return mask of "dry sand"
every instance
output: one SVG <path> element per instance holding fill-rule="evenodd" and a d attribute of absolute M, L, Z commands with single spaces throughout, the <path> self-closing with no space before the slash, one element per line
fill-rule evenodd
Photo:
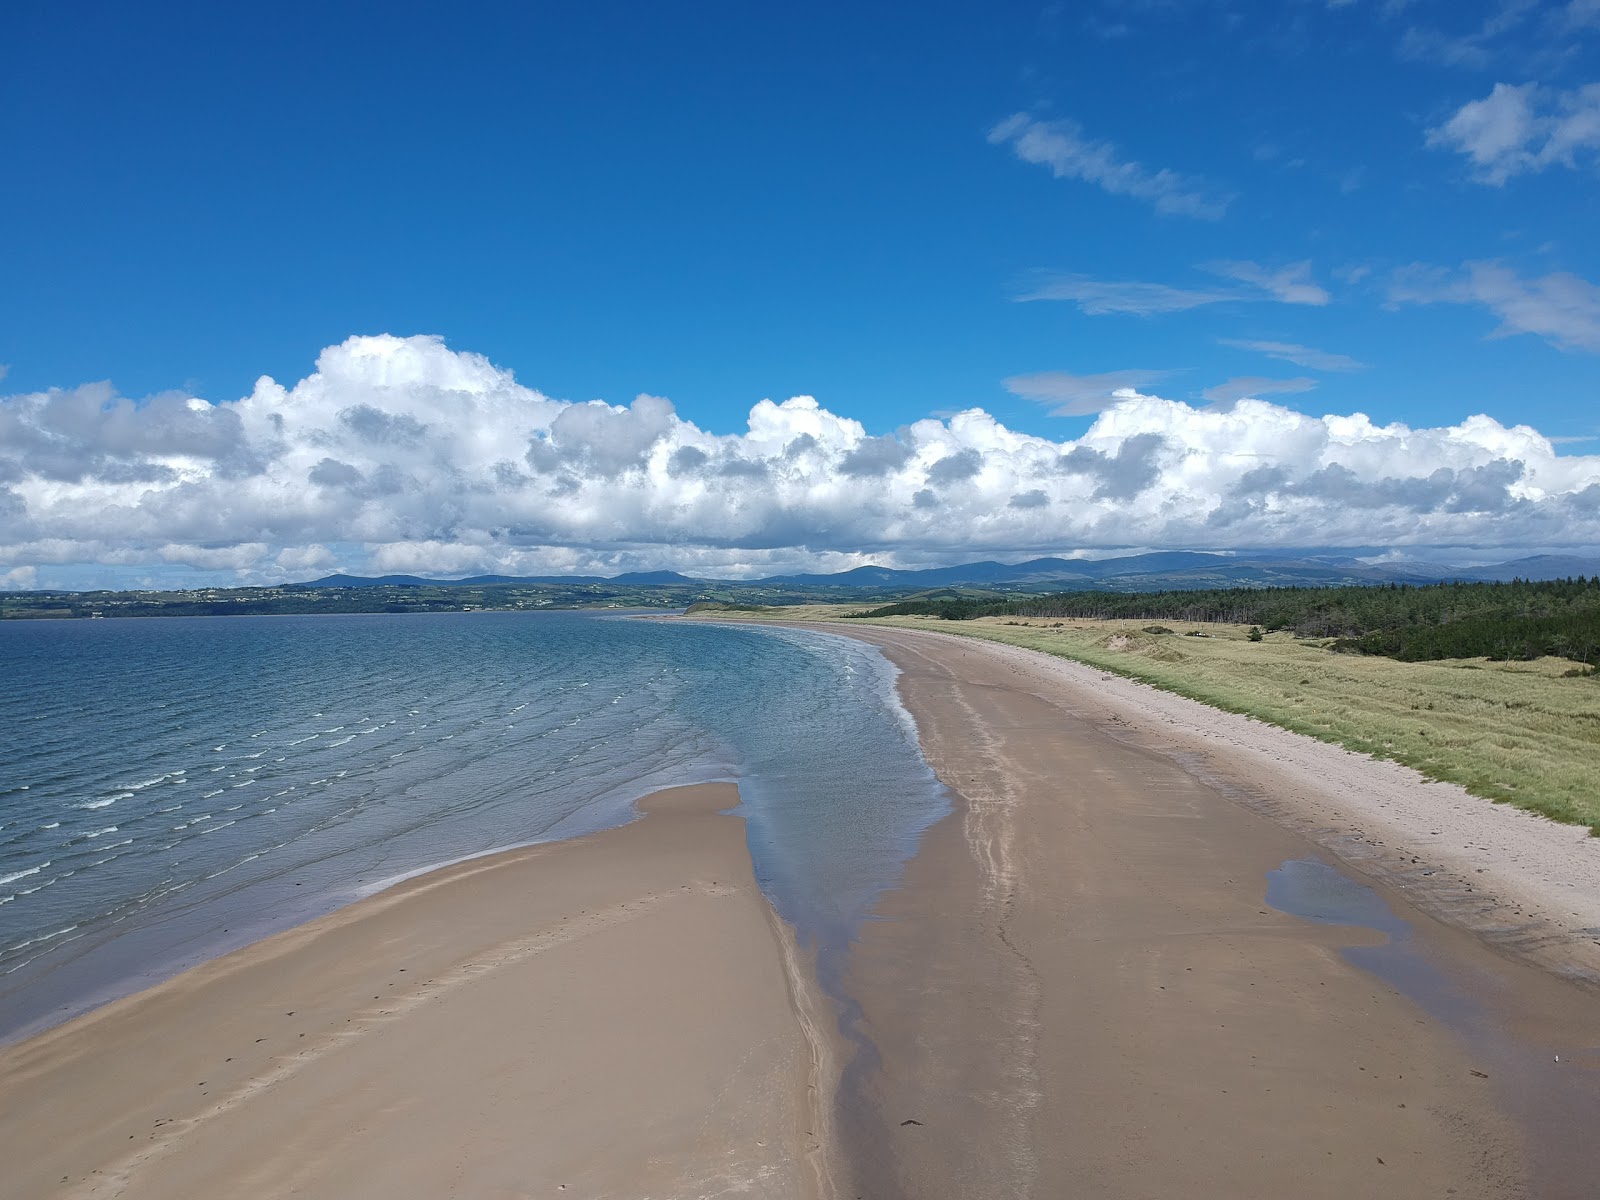
<path fill-rule="evenodd" d="M 863 933 L 850 982 L 882 1061 L 843 1091 L 839 1130 L 853 1174 L 849 1193 L 883 1198 L 963 1196 L 1111 1197 L 1594 1196 L 1600 1163 L 1590 1131 L 1600 1110 L 1600 1007 L 1594 990 L 1486 947 L 1481 938 L 1432 919 L 1379 877 L 1367 879 L 1414 928 L 1391 962 L 1397 987 L 1352 964 L 1342 951 L 1387 940 L 1369 929 L 1308 923 L 1263 903 L 1267 871 L 1324 849 L 1304 836 L 1359 802 L 1375 813 L 1433 802 L 1393 768 L 1026 650 L 933 633 L 854 627 L 847 632 L 881 645 L 901 670 L 900 686 L 933 766 L 961 799 L 957 812 L 928 835 L 902 886 Z M 1477 841 L 1500 846 L 1522 817 L 1484 804 L 1502 826 L 1474 826 Z M 1476 922 L 1477 910 L 1446 888 L 1430 896 L 1429 910 Z M 1432 828 L 1453 831 L 1454 809 L 1434 807 Z M 1558 939 L 1533 937 L 1523 949 L 1550 952 Z M 1343 845 L 1352 830 L 1346 821 L 1329 840 Z"/>
<path fill-rule="evenodd" d="M 0 1052 L 0 1191 L 10 1200 L 38 1197 L 382 1197 L 817 1196 L 831 1055 L 791 941 L 754 884 L 742 819 L 718 813 L 738 802 L 731 785 L 657 792 L 635 824 L 573 841 L 499 854 L 430 873 L 324 918 L 215 961 Z"/>

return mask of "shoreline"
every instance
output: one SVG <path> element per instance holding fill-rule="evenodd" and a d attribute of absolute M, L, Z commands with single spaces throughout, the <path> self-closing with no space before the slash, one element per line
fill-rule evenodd
<path fill-rule="evenodd" d="M 580 838 L 508 851 L 431 871 L 0 1050 L 0 1141 L 16 1196 L 278 1194 L 303 1185 L 338 1195 L 577 1194 L 755 1186 L 768 1196 L 826 1196 L 828 1096 L 839 1064 L 824 1000 L 789 932 L 755 884 L 734 786 L 715 784 L 661 790 L 639 801 L 641 820 Z"/>
<path fill-rule="evenodd" d="M 1037 652 L 922 630 L 800 625 L 876 645 L 896 668 L 895 692 L 955 809 L 930 828 L 851 946 L 843 981 L 849 1030 L 812 957 L 757 886 L 736 787 L 725 782 L 664 789 L 637 801 L 637 820 L 578 838 L 485 852 L 388 881 L 384 889 L 0 1049 L 0 1142 L 19 1196 L 350 1196 L 723 1194 L 923 1200 L 982 1194 L 1037 1196 L 1456 1194 L 1464 1200 L 1584 1196 L 1600 1165 L 1587 1125 L 1600 1106 L 1600 1023 L 1583 939 L 1540 925 L 1494 926 L 1499 907 L 1436 865 L 1393 870 L 1397 849 L 1354 820 L 1341 788 L 1384 812 L 1396 767 Z M 1267 884 L 1323 850 L 1367 883 L 1393 924 L 1297 916 Z M 1491 805 L 1488 820 L 1528 816 Z"/>
<path fill-rule="evenodd" d="M 628 804 L 626 819 L 583 833 L 546 836 L 494 846 L 419 865 L 370 881 L 347 882 L 298 899 L 296 908 L 254 918 L 244 917 L 238 931 L 225 926 L 216 937 L 129 973 L 108 976 L 88 990 L 74 993 L 56 1009 L 0 1032 L 0 1051 L 42 1035 L 66 1023 L 85 1017 L 104 1007 L 158 987 L 186 973 L 321 920 L 330 919 L 343 910 L 380 896 L 411 881 L 478 861 L 563 844 L 634 824 L 643 816 L 637 805 L 658 792 L 697 787 L 738 786 L 730 779 L 716 778 L 653 787 Z"/>
<path fill-rule="evenodd" d="M 1304 836 L 1348 866 L 1388 886 L 1441 922 L 1471 931 L 1501 951 L 1578 981 L 1600 985 L 1600 840 L 1581 827 L 1474 795 L 1458 785 L 1429 779 L 1410 767 L 1350 750 L 1067 658 L 987 639 L 964 638 L 1010 665 L 1020 686 L 1093 697 L 1100 731 L 1116 739 L 1173 756 L 1215 788 Z"/>
<path fill-rule="evenodd" d="M 1260 762 L 1229 739 L 1204 756 L 1171 734 L 1167 700 L 1215 717 L 1242 720 L 1148 687 L 1132 698 L 1109 694 L 1101 672 L 1014 648 L 918 630 L 809 626 L 878 644 L 901 671 L 899 685 L 928 757 L 961 806 L 928 834 L 904 881 L 862 933 L 850 981 L 882 1061 L 853 1107 L 844 1143 L 858 1193 L 913 1197 L 973 1194 L 976 1187 L 1039 1197 L 1088 1188 L 1094 1195 L 1417 1194 L 1585 1196 L 1600 1164 L 1583 1119 L 1600 1107 L 1600 1027 L 1592 988 L 1553 973 L 1555 939 L 1486 938 L 1466 892 L 1422 904 L 1355 855 L 1337 855 L 1386 900 L 1399 933 L 1301 919 L 1265 903 L 1268 873 L 1313 857 L 1348 834 L 1296 808 L 1303 794 L 1274 795 Z M 1357 759 L 1351 778 L 1359 782 L 1392 765 Z"/>

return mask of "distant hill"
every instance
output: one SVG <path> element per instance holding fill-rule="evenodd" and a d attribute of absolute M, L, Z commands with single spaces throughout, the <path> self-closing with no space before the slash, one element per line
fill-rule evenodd
<path fill-rule="evenodd" d="M 380 577 L 364 577 L 336 574 L 292 586 L 308 588 L 369 587 L 448 587 L 453 586 L 476 587 L 500 585 L 547 585 L 570 586 L 613 584 L 636 586 L 697 586 L 703 582 L 671 571 L 625 573 L 612 577 L 571 575 L 535 576 L 482 575 L 456 579 L 434 579 L 411 575 L 388 575 Z"/>
<path fill-rule="evenodd" d="M 799 573 L 744 580 L 693 578 L 674 571 L 630 572 L 615 576 L 528 576 L 485 575 L 459 579 L 428 579 L 407 574 L 371 578 L 337 574 L 296 586 L 311 588 L 524 585 L 653 587 L 678 588 L 802 589 L 808 592 L 871 593 L 912 593 L 936 588 L 965 587 L 1010 592 L 1034 592 L 1102 589 L 1124 591 L 1241 587 L 1332 586 L 1450 581 L 1549 580 L 1600 574 L 1600 559 L 1543 554 L 1488 566 L 1461 567 L 1406 559 L 1373 565 L 1343 554 L 1290 555 L 1273 553 L 1222 554 L 1193 551 L 1165 551 L 1105 559 L 1038 558 L 1011 565 L 989 560 L 913 571 L 868 565 L 833 574 Z"/>
<path fill-rule="evenodd" d="M 1600 561 L 1561 555 L 1538 555 L 1514 560 L 1489 567 L 1464 568 L 1454 571 L 1451 576 L 1465 580 L 1490 581 L 1518 578 L 1533 581 L 1548 581 L 1582 576 L 1591 577 L 1600 572 Z"/>

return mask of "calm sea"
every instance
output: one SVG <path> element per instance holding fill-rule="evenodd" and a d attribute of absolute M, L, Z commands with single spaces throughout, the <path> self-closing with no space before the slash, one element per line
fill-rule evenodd
<path fill-rule="evenodd" d="M 835 963 L 880 891 L 893 882 L 921 831 L 949 809 L 946 795 L 919 754 L 913 726 L 895 697 L 892 666 L 868 645 L 804 631 L 643 621 L 588 614 L 534 613 L 0 622 L 0 1039 L 17 1037 L 365 894 L 416 870 L 507 846 L 574 836 L 629 820 L 632 800 L 662 785 L 729 780 L 739 783 L 758 877 L 780 913 Z"/>

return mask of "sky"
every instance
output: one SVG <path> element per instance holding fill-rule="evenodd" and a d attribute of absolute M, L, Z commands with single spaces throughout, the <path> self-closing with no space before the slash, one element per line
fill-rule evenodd
<path fill-rule="evenodd" d="M 1600 541 L 1600 0 L 1080 0 L 1043 5 L 455 4 L 51 4 L 19 0 L 0 19 L 0 588 L 265 583 L 343 570 L 441 575 L 671 568 L 720 577 L 1170 547 L 1227 550 L 1349 547 L 1479 562 Z"/>

